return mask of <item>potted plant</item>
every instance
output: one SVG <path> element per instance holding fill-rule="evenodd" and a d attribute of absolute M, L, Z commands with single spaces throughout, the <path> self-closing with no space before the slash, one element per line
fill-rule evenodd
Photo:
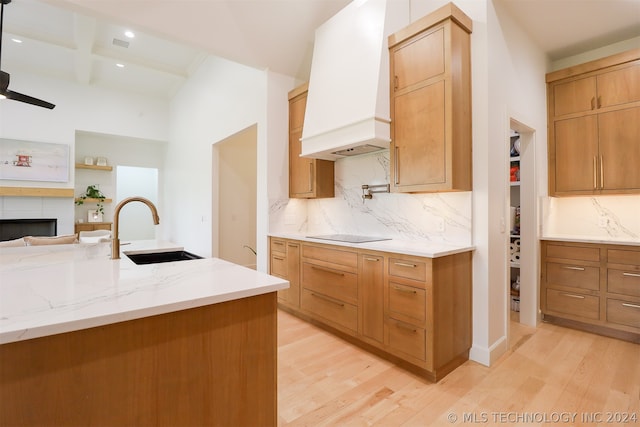
<path fill-rule="evenodd" d="M 106 198 L 104 194 L 100 191 L 97 185 L 89 185 L 86 190 L 84 194 L 80 195 L 78 199 L 76 199 L 76 205 L 82 205 L 87 198 L 94 199 L 98 199 L 97 206 L 97 210 L 100 214 L 104 214 L 104 207 L 103 203 Z"/>

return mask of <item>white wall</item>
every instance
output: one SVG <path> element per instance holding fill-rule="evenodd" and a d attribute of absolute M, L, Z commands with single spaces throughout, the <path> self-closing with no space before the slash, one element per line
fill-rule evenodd
<path fill-rule="evenodd" d="M 24 92 L 56 104 L 55 109 L 49 110 L 18 102 L 5 100 L 0 103 L 0 138 L 66 144 L 70 146 L 70 164 L 74 164 L 75 154 L 74 148 L 77 130 L 157 140 L 166 140 L 168 135 L 169 107 L 168 101 L 88 86 L 66 81 L 41 77 L 22 72 L 11 76 L 11 84 L 14 90 Z M 44 217 L 53 216 L 58 218 L 58 234 L 73 233 L 74 213 L 73 199 L 31 198 L 0 197 L 0 216 L 5 218 L 34 217 Z M 70 181 L 66 183 L 2 180 L 0 184 L 6 186 L 74 188 L 74 177 L 72 173 Z"/>
<path fill-rule="evenodd" d="M 75 171 L 75 181 L 76 195 L 80 194 L 89 185 L 97 184 L 105 196 L 113 199 L 113 202 L 104 206 L 105 213 L 104 221 L 113 221 L 113 211 L 117 203 L 125 197 L 132 194 L 121 195 L 117 186 L 118 176 L 117 165 L 158 169 L 158 189 L 163 187 L 163 167 L 165 155 L 166 141 L 159 141 L 82 131 L 77 131 L 75 140 L 75 161 L 82 163 L 85 156 L 97 157 L 101 156 L 106 158 L 109 165 L 113 166 L 113 171 L 109 172 L 92 170 L 79 169 Z M 132 231 L 137 227 L 152 228 L 153 232 L 152 236 L 162 236 L 164 202 L 159 194 L 157 199 L 153 199 L 158 209 L 161 221 L 159 226 L 153 225 L 147 206 L 141 205 L 134 207 L 128 207 L 121 213 L 121 217 L 130 217 L 121 222 L 120 237 L 124 239 L 130 239 L 141 234 L 127 232 L 127 228 Z M 95 205 L 84 204 L 75 208 L 75 220 L 81 218 L 86 221 L 86 209 L 95 209 Z M 141 211 L 140 222 L 126 213 L 130 210 Z"/>
<path fill-rule="evenodd" d="M 285 192 L 287 187 L 282 180 L 282 162 L 286 161 L 287 139 L 287 91 L 293 88 L 294 80 L 290 78 L 240 65 L 220 58 L 210 57 L 200 67 L 178 93 L 172 102 L 170 140 L 167 151 L 165 197 L 169 202 L 166 211 L 168 229 L 166 237 L 181 244 L 201 255 L 217 256 L 218 236 L 211 230 L 217 230 L 218 212 L 215 175 L 211 165 L 217 162 L 212 151 L 212 145 L 245 128 L 257 124 L 257 151 L 258 155 L 257 176 L 257 206 L 258 216 L 257 233 L 258 269 L 266 272 L 266 265 L 269 197 Z"/>

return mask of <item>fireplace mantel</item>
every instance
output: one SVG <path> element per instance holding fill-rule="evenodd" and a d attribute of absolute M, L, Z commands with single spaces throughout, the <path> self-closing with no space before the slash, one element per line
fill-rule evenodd
<path fill-rule="evenodd" d="M 32 187 L 12 187 L 0 186 L 0 196 L 27 197 L 43 197 L 66 198 L 74 198 L 74 188 L 54 188 Z"/>

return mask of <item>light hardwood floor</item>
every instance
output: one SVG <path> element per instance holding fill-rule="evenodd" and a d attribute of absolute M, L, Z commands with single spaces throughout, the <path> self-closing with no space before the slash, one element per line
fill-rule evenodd
<path fill-rule="evenodd" d="M 516 425 L 521 426 L 640 425 L 640 345 L 543 323 L 537 328 L 531 328 L 511 322 L 511 349 L 490 368 L 468 361 L 435 385 L 286 313 L 278 311 L 278 410 L 280 426 L 325 426 L 366 425 L 387 426 Z M 629 417 L 627 425 L 621 422 L 606 422 L 609 416 L 621 421 L 621 417 Z M 588 422 L 587 416 L 602 423 Z"/>

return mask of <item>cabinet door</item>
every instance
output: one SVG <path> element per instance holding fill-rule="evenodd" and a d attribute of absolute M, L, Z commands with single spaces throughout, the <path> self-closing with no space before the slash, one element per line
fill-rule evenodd
<path fill-rule="evenodd" d="M 597 76 L 598 100 L 597 104 L 599 108 L 619 105 L 637 101 L 640 101 L 640 61 L 637 64 L 624 68 L 604 73 Z"/>
<path fill-rule="evenodd" d="M 384 290 L 384 258 L 380 256 L 362 254 L 360 257 L 360 268 L 358 276 L 360 302 L 359 300 L 360 329 L 361 335 L 376 341 L 382 343 L 384 338 L 384 310 L 383 306 Z"/>
<path fill-rule="evenodd" d="M 626 109 L 600 114 L 598 123 L 600 151 L 601 172 L 600 185 L 603 190 L 640 190 L 640 107 Z"/>
<path fill-rule="evenodd" d="M 441 184 L 446 182 L 447 175 L 446 160 L 445 99 L 445 81 L 440 81 L 431 85 L 423 87 L 394 98 L 395 112 L 395 117 L 392 170 L 395 188 L 418 185 Z"/>
<path fill-rule="evenodd" d="M 301 152 L 301 143 L 300 139 L 302 135 L 302 129 L 290 132 L 289 151 L 289 196 L 293 198 L 296 197 L 308 197 L 312 195 L 313 189 L 313 160 L 308 158 L 303 158 L 299 157 Z"/>
<path fill-rule="evenodd" d="M 441 27 L 436 30 L 419 37 L 412 39 L 406 44 L 396 49 L 393 53 L 394 90 L 399 91 L 418 82 L 423 81 L 441 74 L 445 73 L 444 36 L 444 28 Z"/>
<path fill-rule="evenodd" d="M 555 192 L 594 192 L 598 185 L 597 179 L 598 159 L 598 124 L 596 115 L 590 115 L 572 119 L 555 121 L 555 146 L 553 159 L 549 173 L 555 175 Z"/>
<path fill-rule="evenodd" d="M 553 91 L 554 99 L 553 104 L 555 117 L 562 116 L 568 114 L 588 111 L 596 109 L 596 77 L 589 77 L 553 85 Z"/>
<path fill-rule="evenodd" d="M 312 159 L 300 157 L 302 146 L 300 140 L 302 136 L 307 96 L 306 92 L 290 100 L 289 107 L 289 197 L 308 197 L 312 196 L 313 189 L 312 168 Z"/>
<path fill-rule="evenodd" d="M 299 308 L 300 302 L 300 287 L 299 283 L 300 271 L 300 247 L 298 243 L 286 242 L 286 261 L 287 277 L 286 277 L 290 284 L 289 289 L 279 291 L 279 297 L 285 301 L 290 306 Z"/>

